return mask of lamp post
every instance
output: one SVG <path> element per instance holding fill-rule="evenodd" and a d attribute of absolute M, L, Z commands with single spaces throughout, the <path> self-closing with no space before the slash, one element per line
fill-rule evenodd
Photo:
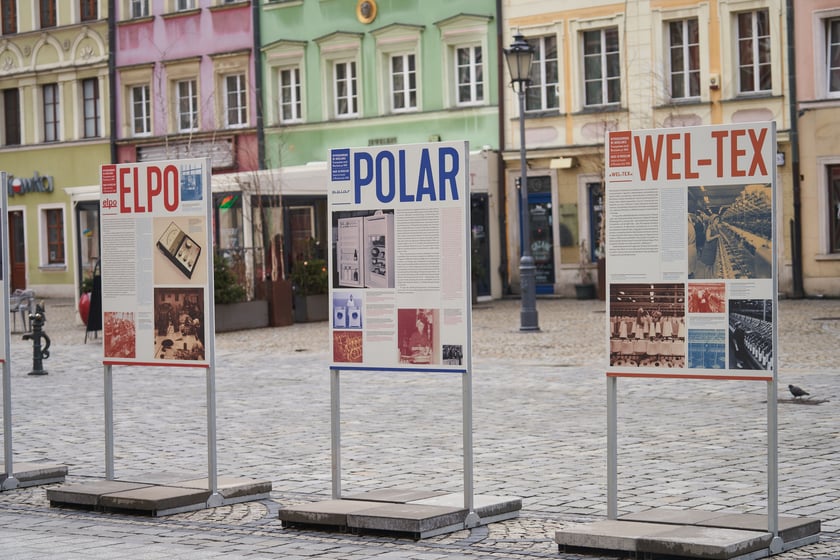
<path fill-rule="evenodd" d="M 534 51 L 521 34 L 517 33 L 512 44 L 504 51 L 511 78 L 511 84 L 519 97 L 520 157 L 521 170 L 520 181 L 520 201 L 523 242 L 523 248 L 519 266 L 521 294 L 520 331 L 539 331 L 538 316 L 536 306 L 535 265 L 531 253 L 530 220 L 528 201 L 527 171 L 524 118 L 526 89 L 530 81 L 529 74 Z"/>

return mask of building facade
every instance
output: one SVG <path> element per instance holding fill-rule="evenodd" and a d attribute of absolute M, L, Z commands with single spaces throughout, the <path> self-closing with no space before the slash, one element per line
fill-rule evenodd
<path fill-rule="evenodd" d="M 499 136 L 499 63 L 497 39 L 498 19 L 495 0 L 401 2 L 324 0 L 262 3 L 261 21 L 265 160 L 266 167 L 279 170 L 275 187 L 282 191 L 286 263 L 314 256 L 325 258 L 329 230 L 326 218 L 327 155 L 332 148 L 469 140 L 473 225 L 473 270 L 479 296 L 501 297 L 505 278 L 500 272 L 503 229 L 500 216 L 502 205 L 497 188 Z"/>
<path fill-rule="evenodd" d="M 537 269 L 537 291 L 572 295 L 582 267 L 594 273 L 603 237 L 602 217 L 604 140 L 606 131 L 761 121 L 776 121 L 779 153 L 789 155 L 789 97 L 786 70 L 787 33 L 785 4 L 777 0 L 644 0 L 630 3 L 595 0 L 584 3 L 561 3 L 504 0 L 504 43 L 511 44 L 514 33 L 520 32 L 536 51 L 531 74 L 532 84 L 527 93 L 525 142 L 528 162 L 528 209 L 531 225 L 531 247 Z M 521 253 L 522 233 L 516 185 L 520 172 L 517 98 L 509 89 L 504 101 L 505 173 L 509 219 L 507 231 L 509 262 L 515 265 Z M 777 256 L 780 264 L 780 291 L 791 291 L 793 274 L 789 228 L 779 220 Z M 777 167 L 780 191 L 777 195 L 779 217 L 792 215 L 791 165 Z M 511 285 L 518 286 L 518 270 L 510 267 Z"/>
<path fill-rule="evenodd" d="M 98 185 L 99 166 L 110 161 L 110 123 L 108 117 L 109 82 L 108 13 L 106 0 L 28 0 L 2 0 L 2 21 L 0 28 L 0 123 L 0 168 L 8 173 L 9 208 L 8 234 L 11 289 L 33 289 L 37 296 L 74 296 L 84 275 L 92 274 L 98 257 L 98 242 L 91 233 L 96 226 L 84 212 L 74 206 L 71 194 L 77 189 L 89 189 Z"/>
<path fill-rule="evenodd" d="M 798 148 L 792 163 L 798 166 L 799 222 L 801 226 L 801 255 L 803 292 L 809 296 L 840 296 L 840 5 L 834 0 L 797 0 L 794 4 L 795 46 L 794 70 L 797 92 L 796 121 Z"/>

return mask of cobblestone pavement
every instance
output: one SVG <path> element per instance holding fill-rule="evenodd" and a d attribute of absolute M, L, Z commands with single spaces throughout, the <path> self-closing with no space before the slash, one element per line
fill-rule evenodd
<path fill-rule="evenodd" d="M 327 323 L 219 334 L 217 340 L 218 474 L 272 480 L 271 499 L 158 518 L 148 518 L 49 508 L 43 486 L 0 493 L 0 557 L 4 559 L 67 558 L 237 558 L 425 560 L 447 559 L 592 558 L 559 553 L 553 539 L 555 531 L 571 523 L 606 517 L 606 386 L 604 374 L 604 303 L 542 298 L 538 302 L 540 333 L 519 333 L 519 301 L 496 301 L 477 305 L 473 314 L 474 471 L 476 493 L 523 497 L 520 518 L 420 541 L 382 537 L 282 529 L 276 515 L 280 507 L 330 497 L 330 427 Z M 619 509 L 622 514 L 654 507 L 694 508 L 717 511 L 766 513 L 766 384 L 762 382 L 620 379 L 619 386 Z M 836 356 L 840 335 L 840 300 L 783 300 L 780 304 L 779 505 L 782 514 L 822 519 L 821 542 L 775 556 L 780 559 L 840 558 L 840 368 Z M 462 491 L 461 376 L 344 372 L 341 377 L 343 490 L 347 493 L 402 487 Z M 53 340 L 46 376 L 28 376 L 32 363 L 31 345 L 12 334 L 12 403 L 15 461 L 46 460 L 69 465 L 68 483 L 104 476 L 103 382 L 100 339 L 84 342 L 84 327 L 75 324 L 70 301 L 47 300 L 47 331 Z M 205 375 L 198 369 L 114 368 L 116 475 L 122 477 L 152 472 L 180 472 L 206 476 Z M 819 404 L 791 403 L 787 383 L 803 386 Z"/>

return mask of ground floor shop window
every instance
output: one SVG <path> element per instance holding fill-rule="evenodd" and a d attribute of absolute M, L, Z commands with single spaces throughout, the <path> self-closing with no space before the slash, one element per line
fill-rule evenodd
<path fill-rule="evenodd" d="M 65 259 L 65 240 L 64 207 L 49 207 L 41 209 L 41 262 L 45 266 L 62 266 L 66 264 Z"/>
<path fill-rule="evenodd" d="M 828 177 L 828 213 L 829 253 L 840 253 L 840 165 L 832 165 L 827 167 Z"/>

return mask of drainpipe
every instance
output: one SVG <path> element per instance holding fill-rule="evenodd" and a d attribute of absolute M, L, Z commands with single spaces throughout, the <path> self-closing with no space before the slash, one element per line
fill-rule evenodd
<path fill-rule="evenodd" d="M 252 8 L 253 43 L 255 95 L 256 111 L 256 129 L 258 152 L 258 169 L 265 169 L 265 156 L 264 129 L 262 105 L 262 79 L 261 41 L 260 18 L 261 2 L 257 1 L 252 1 Z"/>
<path fill-rule="evenodd" d="M 787 0 L 787 47 L 790 121 L 790 131 L 793 201 L 793 219 L 791 225 L 793 288 L 792 298 L 804 298 L 802 260 L 801 217 L 801 190 L 800 161 L 798 139 L 798 119 L 796 77 L 794 11 L 794 0 Z"/>
<path fill-rule="evenodd" d="M 117 120 L 116 113 L 117 109 L 115 100 L 121 97 L 117 95 L 116 88 L 116 55 L 117 51 L 116 30 L 116 0 L 108 0 L 108 35 L 109 51 L 108 64 L 110 97 L 109 110 L 110 146 L 110 163 L 114 164 L 117 163 L 117 148 L 116 144 L 117 136 Z"/>
<path fill-rule="evenodd" d="M 504 128 L 505 121 L 504 98 L 505 89 L 504 84 L 504 58 L 502 54 L 503 42 L 503 27 L 502 0 L 496 0 L 497 55 L 498 97 L 498 137 L 499 153 L 497 159 L 497 176 L 499 183 L 499 203 L 498 216 L 500 232 L 500 259 L 499 272 L 502 282 L 502 295 L 509 295 L 511 291 L 509 280 L 507 246 L 506 205 L 506 186 L 505 165 L 501 154 L 506 150 Z"/>

